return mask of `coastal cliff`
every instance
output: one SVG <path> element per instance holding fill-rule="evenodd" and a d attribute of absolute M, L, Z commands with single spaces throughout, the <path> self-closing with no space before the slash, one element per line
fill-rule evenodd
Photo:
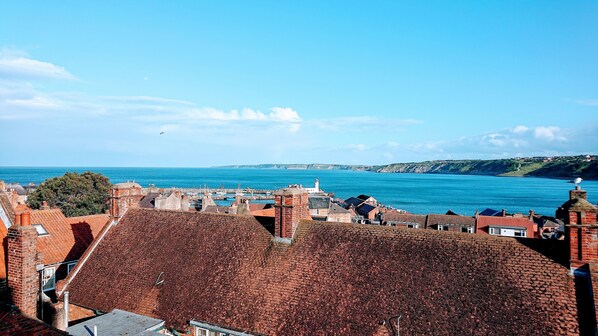
<path fill-rule="evenodd" d="M 534 177 L 569 179 L 575 177 L 581 177 L 588 180 L 598 180 L 598 161 L 594 157 L 582 156 L 563 156 L 559 157 L 543 157 L 517 158 L 490 160 L 440 160 L 406 163 L 394 163 L 386 165 L 373 166 L 363 165 L 311 164 L 269 164 L 228 166 L 224 168 L 250 168 L 273 169 L 305 169 L 328 170 L 345 170 L 368 171 L 383 173 L 414 173 L 437 174 L 452 174 L 475 175 Z"/>

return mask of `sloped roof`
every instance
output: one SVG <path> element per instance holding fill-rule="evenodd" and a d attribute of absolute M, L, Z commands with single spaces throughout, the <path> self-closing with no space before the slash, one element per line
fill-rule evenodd
<path fill-rule="evenodd" d="M 355 209 L 359 215 L 366 216 L 367 216 L 373 211 L 377 209 L 377 208 L 369 204 L 365 203 L 363 203 Z"/>
<path fill-rule="evenodd" d="M 27 316 L 23 314 L 16 307 L 4 303 L 0 303 L 0 335 L 27 335 L 44 336 L 67 335 L 67 333 L 59 330 L 41 321 Z"/>
<path fill-rule="evenodd" d="M 388 222 L 395 222 L 411 224 L 418 224 L 421 229 L 425 228 L 426 220 L 426 215 L 400 213 L 397 211 L 387 211 L 384 215 L 384 220 Z"/>
<path fill-rule="evenodd" d="M 502 216 L 502 210 L 497 210 L 489 208 L 487 208 L 485 209 L 479 213 L 479 215 L 486 216 Z"/>
<path fill-rule="evenodd" d="M 478 216 L 478 227 L 493 226 L 516 227 L 524 227 L 528 229 L 533 229 L 534 222 L 530 220 L 526 217 L 506 217 L 484 216 Z"/>
<path fill-rule="evenodd" d="M 301 221 L 294 242 L 290 245 L 275 242 L 270 234 L 252 217 L 142 209 L 131 209 L 104 237 L 67 287 L 72 303 L 105 311 L 116 308 L 165 320 L 167 325 L 182 329 L 192 319 L 269 335 L 356 334 L 370 335 L 379 330 L 380 321 L 401 314 L 401 333 L 406 335 L 441 334 L 523 334 L 558 335 L 578 332 L 573 282 L 567 268 L 512 239 L 427 230 L 416 230 L 354 224 Z M 552 319 L 545 316 L 558 317 L 558 324 Z M 163 282 L 156 283 L 161 273 Z"/>
<path fill-rule="evenodd" d="M 104 226 L 109 220 L 109 214 L 104 214 L 66 218 L 59 209 L 51 209 L 47 210 L 37 210 L 31 211 L 31 224 L 42 224 L 49 234 L 37 237 L 37 250 L 43 253 L 44 260 L 44 264 L 48 265 L 78 259 Z"/>
<path fill-rule="evenodd" d="M 154 208 L 155 206 L 155 199 L 161 194 L 157 193 L 150 193 L 146 195 L 139 201 L 139 207 L 144 208 Z"/>
<path fill-rule="evenodd" d="M 344 203 L 348 206 L 352 205 L 356 207 L 364 203 L 364 200 L 358 198 L 352 197 L 345 200 Z"/>
<path fill-rule="evenodd" d="M 309 209 L 328 209 L 330 206 L 330 202 L 331 202 L 329 197 L 309 197 L 308 200 L 308 205 Z"/>
<path fill-rule="evenodd" d="M 268 217 L 275 217 L 275 209 L 273 206 L 272 208 L 268 208 L 259 210 L 252 211 L 249 213 L 253 216 Z"/>
<path fill-rule="evenodd" d="M 347 210 L 336 203 L 331 203 L 330 209 L 329 210 L 329 214 L 338 214 L 349 213 L 349 210 Z"/>
<path fill-rule="evenodd" d="M 439 214 L 429 214 L 427 220 L 427 225 L 428 227 L 439 224 L 447 225 L 468 226 L 475 226 L 475 218 L 466 216 L 445 215 Z"/>

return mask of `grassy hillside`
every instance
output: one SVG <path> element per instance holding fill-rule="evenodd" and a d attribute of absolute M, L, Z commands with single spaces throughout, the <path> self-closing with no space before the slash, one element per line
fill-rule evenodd
<path fill-rule="evenodd" d="M 580 177 L 587 180 L 598 180 L 598 160 L 593 157 L 589 158 L 585 156 L 565 156 L 561 157 L 541 157 L 488 160 L 441 160 L 407 163 L 396 163 L 378 166 L 358 165 L 318 164 L 271 164 L 226 166 L 220 168 L 251 168 L 276 169 L 345 170 L 370 171 L 384 173 L 412 173 L 445 174 L 483 175 L 500 176 L 513 176 L 522 177 L 526 176 L 569 179 Z"/>

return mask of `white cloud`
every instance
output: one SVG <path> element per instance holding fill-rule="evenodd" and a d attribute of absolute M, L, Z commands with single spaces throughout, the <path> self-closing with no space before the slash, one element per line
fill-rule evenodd
<path fill-rule="evenodd" d="M 47 62 L 36 60 L 22 55 L 18 55 L 13 52 L 7 52 L 3 50 L 0 54 L 0 74 L 6 77 L 17 78 L 57 79 L 72 80 L 77 78 L 69 72 L 63 67 Z"/>
<path fill-rule="evenodd" d="M 588 106 L 598 106 L 598 99 L 581 99 L 574 101 L 578 104 Z"/>
<path fill-rule="evenodd" d="M 40 96 L 36 96 L 29 99 L 18 99 L 6 100 L 6 102 L 10 104 L 17 105 L 25 107 L 41 109 L 56 109 L 61 107 L 62 103 L 58 100 L 50 98 Z"/>
<path fill-rule="evenodd" d="M 269 116 L 272 120 L 286 122 L 300 122 L 301 120 L 297 112 L 290 108 L 273 107 Z"/>
<path fill-rule="evenodd" d="M 527 127 L 522 125 L 518 125 L 512 129 L 512 132 L 516 134 L 520 134 L 528 131 L 530 129 Z"/>
<path fill-rule="evenodd" d="M 555 126 L 549 126 L 547 127 L 542 126 L 534 128 L 534 135 L 536 139 L 548 141 L 566 141 L 567 139 L 560 128 Z"/>

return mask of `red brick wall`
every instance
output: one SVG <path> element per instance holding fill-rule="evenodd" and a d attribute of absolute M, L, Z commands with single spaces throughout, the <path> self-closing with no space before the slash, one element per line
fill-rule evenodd
<path fill-rule="evenodd" d="M 8 284 L 11 290 L 12 300 L 14 304 L 18 306 L 23 313 L 32 317 L 36 317 L 37 307 L 37 297 L 39 285 L 38 273 L 36 271 L 36 246 L 37 232 L 35 228 L 31 226 L 13 226 L 8 231 Z"/>
<path fill-rule="evenodd" d="M 308 196 L 307 192 L 300 193 L 282 192 L 275 195 L 275 237 L 292 238 L 300 220 L 303 219 L 309 218 Z"/>

